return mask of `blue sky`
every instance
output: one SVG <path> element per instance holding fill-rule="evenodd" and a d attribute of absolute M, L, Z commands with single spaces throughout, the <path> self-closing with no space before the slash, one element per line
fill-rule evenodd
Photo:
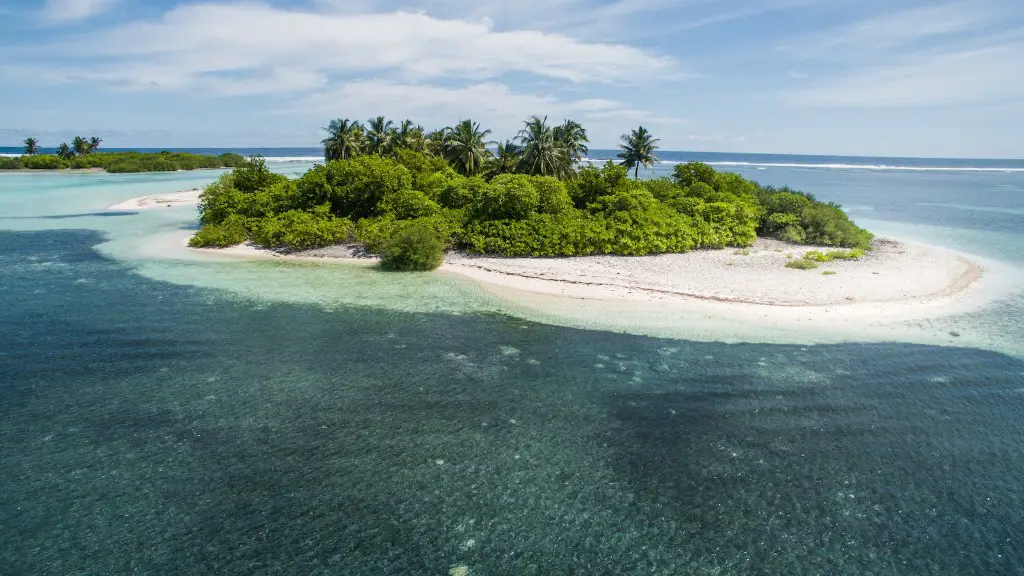
<path fill-rule="evenodd" d="M 956 157 L 1024 157 L 1024 3 L 1019 0 L 930 1 L 884 0 L 277 0 L 238 2 L 213 0 L 0 0 L 0 145 L 16 145 L 29 133 L 51 146 L 78 133 L 100 135 L 109 146 L 316 146 L 329 118 L 411 117 L 429 129 L 470 117 L 493 129 L 495 138 L 512 137 L 527 116 L 573 117 L 588 128 L 594 148 L 614 147 L 621 133 L 642 123 L 658 136 L 664 149 L 714 151 Z"/>

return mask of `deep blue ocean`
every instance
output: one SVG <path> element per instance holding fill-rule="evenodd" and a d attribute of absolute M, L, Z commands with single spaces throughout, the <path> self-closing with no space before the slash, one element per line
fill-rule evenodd
<path fill-rule="evenodd" d="M 915 327 L 923 333 L 963 332 L 963 338 L 940 345 L 859 339 L 811 345 L 764 326 L 762 337 L 729 344 L 567 326 L 502 305 L 477 289 L 449 278 L 284 262 L 214 261 L 187 254 L 180 237 L 197 226 L 194 208 L 110 212 L 106 207 L 139 195 L 193 189 L 214 180 L 218 171 L 159 174 L 0 173 L 0 574 L 336 574 L 340 575 L 789 574 L 1011 575 L 1024 573 L 1024 302 L 1019 291 L 981 311 Z M 705 160 L 763 182 L 793 186 L 843 204 L 859 223 L 878 233 L 924 241 L 996 261 L 1007 275 L 1024 269 L 1024 162 L 664 153 L 664 161 Z M 319 154 L 317 149 L 255 149 L 283 174 L 301 174 Z M 667 163 L 646 175 L 670 173 Z"/>

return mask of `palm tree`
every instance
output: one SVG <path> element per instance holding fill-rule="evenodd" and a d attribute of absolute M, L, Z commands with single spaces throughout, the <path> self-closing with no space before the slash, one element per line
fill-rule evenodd
<path fill-rule="evenodd" d="M 523 148 L 523 155 L 520 165 L 520 170 L 527 174 L 566 177 L 572 173 L 572 160 L 567 149 L 555 138 L 554 130 L 547 124 L 547 117 L 534 116 L 525 122 L 524 128 L 519 132 L 518 139 Z"/>
<path fill-rule="evenodd" d="M 620 165 L 631 167 L 635 167 L 635 180 L 638 179 L 638 173 L 640 165 L 648 167 L 659 161 L 654 152 L 658 149 L 657 140 L 641 125 L 638 129 L 632 130 L 630 134 L 623 134 L 621 138 L 622 142 L 619 146 L 621 152 L 617 155 L 622 161 Z"/>
<path fill-rule="evenodd" d="M 96 152 L 98 149 L 103 140 L 99 138 L 94 136 L 89 139 L 88 146 L 88 153 Z"/>
<path fill-rule="evenodd" d="M 522 149 L 511 140 L 507 140 L 503 143 L 499 143 L 497 147 L 496 151 L 487 168 L 488 177 L 493 177 L 502 174 L 510 174 L 516 172 L 522 157 Z"/>
<path fill-rule="evenodd" d="M 438 156 L 444 156 L 445 145 L 452 130 L 449 126 L 444 128 L 432 131 L 424 135 L 424 146 L 426 153 Z"/>
<path fill-rule="evenodd" d="M 324 148 L 325 161 L 348 159 L 361 153 L 363 148 L 363 128 L 359 122 L 339 118 L 330 122 L 328 127 L 322 129 L 328 133 L 328 137 L 321 141 Z"/>
<path fill-rule="evenodd" d="M 393 147 L 394 138 L 393 133 L 393 122 L 382 116 L 368 120 L 366 136 L 368 147 L 368 152 L 375 154 L 382 155 L 388 154 Z"/>
<path fill-rule="evenodd" d="M 555 140 L 566 150 L 570 158 L 574 164 L 578 162 L 589 153 L 589 149 L 587 145 L 589 141 L 586 131 L 580 124 L 570 119 L 566 119 L 562 125 L 556 126 L 553 130 Z"/>
<path fill-rule="evenodd" d="M 72 159 L 75 155 L 74 150 L 66 143 L 61 143 L 57 150 L 57 156 L 64 160 L 68 160 Z"/>
<path fill-rule="evenodd" d="M 424 151 L 425 141 L 423 127 L 413 124 L 412 120 L 403 120 L 393 134 L 393 144 L 396 149 L 406 149 L 420 152 Z"/>
<path fill-rule="evenodd" d="M 467 176 L 474 176 L 481 173 L 490 154 L 486 147 L 490 143 L 483 140 L 491 134 L 490 130 L 480 130 L 480 124 L 468 119 L 461 121 L 453 128 L 448 131 L 443 143 L 443 154 L 446 160 L 461 174 Z"/>
<path fill-rule="evenodd" d="M 24 142 L 24 155 L 34 155 L 38 154 L 38 140 L 33 137 L 27 137 Z"/>
<path fill-rule="evenodd" d="M 76 136 L 73 140 L 71 146 L 74 151 L 76 155 L 83 155 L 88 154 L 89 150 L 89 144 L 87 140 L 80 136 Z"/>

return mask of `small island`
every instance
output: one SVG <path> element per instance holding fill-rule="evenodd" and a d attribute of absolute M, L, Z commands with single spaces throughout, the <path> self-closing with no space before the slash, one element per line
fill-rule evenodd
<path fill-rule="evenodd" d="M 871 247 L 872 235 L 851 222 L 839 206 L 817 201 L 810 194 L 764 186 L 698 162 L 676 165 L 672 178 L 639 180 L 638 168 L 656 162 L 657 141 L 642 126 L 623 136 L 619 165 L 609 162 L 600 167 L 580 161 L 588 153 L 586 131 L 572 120 L 553 127 L 542 117 L 528 119 L 516 140 L 498 144 L 494 154 L 488 148 L 488 132 L 468 119 L 451 128 L 425 133 L 407 120 L 398 129 L 379 117 L 366 126 L 346 120 L 333 121 L 324 144 L 326 161 L 293 180 L 271 172 L 261 158 L 254 158 L 207 187 L 200 197 L 200 229 L 189 244 L 194 247 L 224 247 L 247 242 L 284 253 L 338 244 L 359 244 L 365 252 L 380 254 L 382 266 L 399 270 L 428 270 L 438 268 L 446 250 L 511 257 L 560 257 L 608 254 L 632 256 L 686 252 L 699 249 L 752 246 L 759 235 L 796 243 L 845 249 L 823 258 L 856 258 Z"/>
<path fill-rule="evenodd" d="M 187 241 L 190 247 L 229 256 L 333 261 L 380 266 L 388 270 L 440 271 L 472 279 L 492 288 L 579 299 L 693 302 L 795 309 L 810 307 L 825 312 L 842 305 L 858 317 L 889 317 L 895 310 L 881 305 L 930 303 L 957 295 L 981 277 L 983 268 L 962 256 L 925 246 L 877 238 L 852 222 L 839 206 L 792 189 L 766 186 L 697 162 L 676 165 L 670 178 L 639 179 L 639 166 L 656 163 L 657 141 L 642 127 L 623 135 L 619 163 L 591 164 L 586 158 L 586 131 L 572 121 L 551 127 L 544 118 L 532 117 L 516 140 L 498 144 L 486 141 L 489 133 L 468 119 L 453 127 L 428 133 L 406 121 L 397 127 L 379 117 L 366 125 L 342 119 L 332 122 L 325 142 L 325 161 L 294 180 L 272 172 L 260 157 L 252 158 L 203 189 L 134 199 L 111 208 L 134 209 L 198 202 L 201 228 Z"/>
<path fill-rule="evenodd" d="M 23 154 L 19 157 L 0 157 L 0 170 L 89 170 L 115 173 L 166 172 L 184 170 L 234 168 L 242 165 L 246 160 L 238 154 L 228 153 L 214 156 L 189 153 L 164 151 L 149 153 L 131 151 L 119 152 L 100 152 L 99 147 L 102 142 L 101 138 L 76 136 L 70 143 L 61 143 L 54 154 L 41 153 L 38 139 L 31 137 L 25 139 Z"/>

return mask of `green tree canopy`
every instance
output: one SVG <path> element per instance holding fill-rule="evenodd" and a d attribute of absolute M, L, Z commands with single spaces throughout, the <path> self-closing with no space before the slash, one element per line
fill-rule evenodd
<path fill-rule="evenodd" d="M 34 155 L 38 154 L 38 140 L 33 137 L 29 137 L 24 140 L 24 155 Z"/>

